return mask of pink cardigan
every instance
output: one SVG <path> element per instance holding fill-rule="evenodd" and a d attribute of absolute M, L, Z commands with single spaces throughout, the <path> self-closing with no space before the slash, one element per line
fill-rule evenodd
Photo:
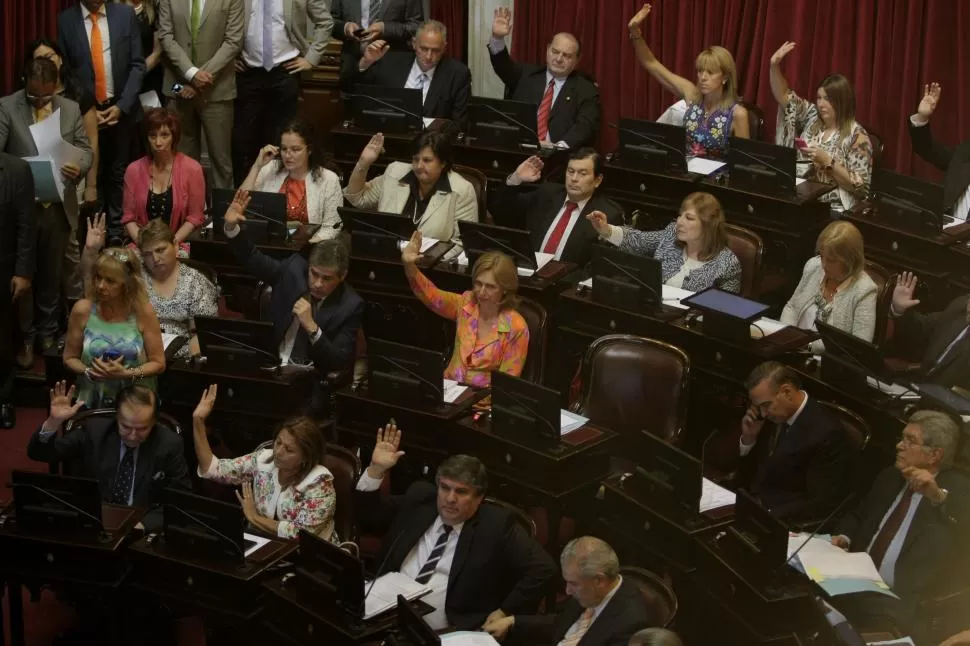
<path fill-rule="evenodd" d="M 204 225 L 205 189 L 205 180 L 202 167 L 197 161 L 181 153 L 177 153 L 174 160 L 172 173 L 173 203 L 170 225 L 173 232 L 177 232 L 184 222 L 188 221 L 198 227 Z M 122 224 L 133 222 L 143 227 L 148 222 L 147 207 L 147 199 L 151 178 L 151 156 L 146 156 L 131 163 L 126 170 L 124 182 L 123 215 Z"/>

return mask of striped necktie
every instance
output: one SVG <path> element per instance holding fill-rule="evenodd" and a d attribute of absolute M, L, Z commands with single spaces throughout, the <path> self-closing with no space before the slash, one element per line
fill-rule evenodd
<path fill-rule="evenodd" d="M 453 529 L 451 525 L 442 525 L 442 532 L 437 541 L 433 549 L 415 579 L 415 581 L 421 584 L 426 584 L 431 578 L 435 570 L 438 563 L 443 555 L 447 545 L 448 540 Z"/>
<path fill-rule="evenodd" d="M 555 80 L 550 80 L 539 106 L 537 117 L 537 133 L 541 142 L 546 141 L 549 136 L 548 127 L 549 117 L 553 103 L 553 99 L 555 84 Z"/>
<path fill-rule="evenodd" d="M 587 608 L 580 617 L 576 631 L 559 642 L 557 646 L 577 646 L 588 630 L 592 623 L 594 611 L 594 608 Z"/>
<path fill-rule="evenodd" d="M 368 26 L 372 25 L 380 20 L 380 14 L 382 7 L 382 0 L 371 0 L 369 9 L 368 18 Z"/>

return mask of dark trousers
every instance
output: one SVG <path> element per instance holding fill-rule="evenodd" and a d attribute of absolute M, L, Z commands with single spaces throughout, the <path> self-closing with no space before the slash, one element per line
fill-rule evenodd
<path fill-rule="evenodd" d="M 249 68 L 236 74 L 237 96 L 235 100 L 232 139 L 232 158 L 233 176 L 237 186 L 245 179 L 261 148 L 268 144 L 279 145 L 281 129 L 296 117 L 300 90 L 299 75 L 289 74 L 282 65 L 267 71 L 262 68 Z"/>
<path fill-rule="evenodd" d="M 31 290 L 20 298 L 17 304 L 19 315 L 20 329 L 25 342 L 33 342 L 37 335 L 56 340 L 59 328 L 59 310 L 63 264 L 71 229 L 69 222 L 61 204 L 53 203 L 46 207 L 39 204 L 35 205 L 36 229 L 35 245 L 37 261 Z"/>
<path fill-rule="evenodd" d="M 123 114 L 115 125 L 101 129 L 99 133 L 99 156 L 98 187 L 104 211 L 107 216 L 108 238 L 123 238 L 124 229 L 121 223 L 123 211 L 124 176 L 128 165 L 132 160 L 133 139 L 137 137 L 137 125 L 131 116 Z M 105 109 L 111 105 L 98 106 L 99 110 Z"/>
<path fill-rule="evenodd" d="M 13 267 L 0 268 L 0 404 L 11 403 L 14 378 L 14 359 L 15 355 L 14 346 L 14 309 L 10 291 L 10 285 L 13 275 Z"/>

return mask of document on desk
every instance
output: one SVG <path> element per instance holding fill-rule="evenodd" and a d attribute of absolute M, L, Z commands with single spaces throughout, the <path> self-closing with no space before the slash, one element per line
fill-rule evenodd
<path fill-rule="evenodd" d="M 171 344 L 173 342 L 181 336 L 177 334 L 173 334 L 162 332 L 163 350 L 167 350 Z"/>
<path fill-rule="evenodd" d="M 797 177 L 795 179 L 795 186 L 797 186 L 807 181 L 807 178 Z"/>
<path fill-rule="evenodd" d="M 904 637 L 902 638 L 885 641 L 867 642 L 867 646 L 915 646 L 915 644 L 910 637 Z"/>
<path fill-rule="evenodd" d="M 60 177 L 50 156 L 42 155 L 40 156 L 23 158 L 29 165 L 34 182 L 35 200 L 39 202 L 55 202 L 59 203 L 63 201 L 64 187 L 63 181 Z"/>
<path fill-rule="evenodd" d="M 364 621 L 396 607 L 398 594 L 402 596 L 408 601 L 412 601 L 431 592 L 430 588 L 399 572 L 389 572 L 372 581 L 365 581 L 365 608 Z"/>
<path fill-rule="evenodd" d="M 875 592 L 892 596 L 896 596 L 882 578 L 870 556 L 864 552 L 847 552 L 831 544 L 828 537 L 817 536 L 810 539 L 798 553 L 791 566 L 802 571 L 831 596 L 863 592 Z M 806 534 L 790 535 L 788 548 L 789 558 L 807 538 Z"/>
<path fill-rule="evenodd" d="M 554 258 L 554 254 L 552 254 L 541 252 L 534 252 L 537 265 L 537 269 L 535 270 L 519 267 L 517 270 L 519 276 L 526 277 L 531 277 L 535 272 L 540 270 Z"/>
<path fill-rule="evenodd" d="M 896 398 L 904 400 L 917 400 L 921 398 L 920 393 L 911 387 L 899 384 L 882 382 L 872 377 L 867 377 L 866 382 L 868 386 Z"/>
<path fill-rule="evenodd" d="M 420 253 L 424 253 L 440 241 L 435 238 L 424 236 L 422 236 L 422 243 L 420 249 Z M 409 241 L 402 240 L 398 242 L 398 247 L 402 250 L 406 247 Z M 465 264 L 467 264 L 467 256 L 466 260 Z"/>
<path fill-rule="evenodd" d="M 788 326 L 782 322 L 769 318 L 763 317 L 756 320 L 751 326 L 751 337 L 755 339 L 762 338 L 775 333 Z"/>
<path fill-rule="evenodd" d="M 584 426 L 589 420 L 588 418 L 584 417 L 561 408 L 560 415 L 560 436 L 564 436 Z"/>
<path fill-rule="evenodd" d="M 270 539 L 255 535 L 254 534 L 244 533 L 243 535 L 245 548 L 244 553 L 244 557 L 248 557 L 270 542 Z"/>
<path fill-rule="evenodd" d="M 695 292 L 662 284 L 662 298 L 663 304 L 682 309 L 688 309 L 688 307 L 679 302 L 685 298 L 694 294 Z M 591 290 L 593 286 L 593 278 L 588 278 L 579 282 L 578 284 Z"/>
<path fill-rule="evenodd" d="M 448 379 L 443 379 L 443 402 L 449 404 L 454 403 L 454 401 L 466 391 L 468 387 L 456 381 Z"/>
<path fill-rule="evenodd" d="M 726 165 L 724 162 L 698 157 L 693 157 L 688 160 L 687 167 L 688 172 L 703 175 L 710 175 Z"/>
<path fill-rule="evenodd" d="M 458 631 L 451 633 L 440 635 L 440 641 L 442 645 L 455 646 L 499 646 L 499 643 L 487 632 Z"/>
<path fill-rule="evenodd" d="M 701 498 L 698 512 L 702 514 L 708 511 L 736 504 L 736 494 L 705 477 L 702 480 L 702 487 Z"/>

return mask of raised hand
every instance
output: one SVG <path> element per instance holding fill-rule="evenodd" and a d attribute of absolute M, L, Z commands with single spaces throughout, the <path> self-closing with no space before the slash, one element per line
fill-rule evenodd
<path fill-rule="evenodd" d="M 939 83 L 934 82 L 924 86 L 924 94 L 916 112 L 925 119 L 929 119 L 938 105 L 942 89 Z"/>
<path fill-rule="evenodd" d="M 224 216 L 224 220 L 227 225 L 234 226 L 246 221 L 245 211 L 250 201 L 250 192 L 239 188 L 236 193 L 233 201 L 228 208 Z"/>
<path fill-rule="evenodd" d="M 218 387 L 217 384 L 211 384 L 208 388 L 204 390 L 199 402 L 196 407 L 193 413 L 193 419 L 204 420 L 211 414 L 216 400 Z"/>
<path fill-rule="evenodd" d="M 628 29 L 632 32 L 639 32 L 641 23 L 648 17 L 652 9 L 652 5 L 646 2 L 628 23 Z"/>
<path fill-rule="evenodd" d="M 73 384 L 68 390 L 66 381 L 62 381 L 56 383 L 54 388 L 50 392 L 50 417 L 58 423 L 62 423 L 74 416 L 84 404 L 84 400 L 79 400 L 72 405 L 71 402 L 77 392 Z"/>
<path fill-rule="evenodd" d="M 389 470 L 394 467 L 405 452 L 399 450 L 402 432 L 396 427 L 396 423 L 393 419 L 383 429 L 378 427 L 375 445 L 373 450 L 370 464 L 367 470 L 371 477 L 379 479 Z"/>
<path fill-rule="evenodd" d="M 390 45 L 384 40 L 375 40 L 364 49 L 363 56 L 364 66 L 368 67 L 374 64 L 383 58 L 385 54 L 389 51 Z"/>
<path fill-rule="evenodd" d="M 507 7 L 497 7 L 494 13 L 492 29 L 492 37 L 498 39 L 503 39 L 508 36 L 511 31 L 512 25 L 512 11 Z"/>
<path fill-rule="evenodd" d="M 402 261 L 406 264 L 415 264 L 422 256 L 421 250 L 422 244 L 422 235 L 419 230 L 415 230 L 412 235 L 408 243 L 402 250 Z"/>
<path fill-rule="evenodd" d="M 85 248 L 91 249 L 97 251 L 104 247 L 106 238 L 106 214 L 102 212 L 91 217 L 87 218 L 88 225 L 85 243 Z"/>
<path fill-rule="evenodd" d="M 795 48 L 796 42 L 787 41 L 770 57 L 770 65 L 779 65 L 784 58 Z"/>
<path fill-rule="evenodd" d="M 598 234 L 603 237 L 608 237 L 611 232 L 611 226 L 608 221 L 607 215 L 601 211 L 596 210 L 586 215 L 586 217 Z"/>
<path fill-rule="evenodd" d="M 369 166 L 375 162 L 383 152 L 384 136 L 382 133 L 376 133 L 370 140 L 361 153 L 359 161 Z"/>
<path fill-rule="evenodd" d="M 903 272 L 897 276 L 892 298 L 892 309 L 896 315 L 902 315 L 910 308 L 920 303 L 920 299 L 914 299 L 913 295 L 918 282 L 918 277 L 911 272 Z"/>
<path fill-rule="evenodd" d="M 519 165 L 515 172 L 516 177 L 523 183 L 532 183 L 540 180 L 544 164 L 542 160 L 537 156 L 533 155 L 528 158 Z"/>

